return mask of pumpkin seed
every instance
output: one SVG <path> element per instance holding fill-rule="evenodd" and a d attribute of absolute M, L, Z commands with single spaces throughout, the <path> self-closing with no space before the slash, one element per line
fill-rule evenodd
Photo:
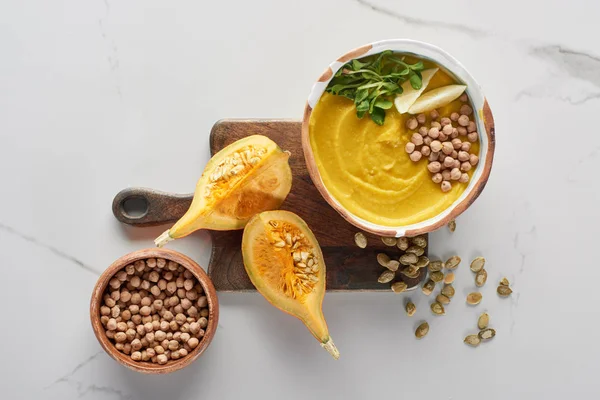
<path fill-rule="evenodd" d="M 391 260 L 387 263 L 386 268 L 387 268 L 391 271 L 395 271 L 394 272 L 398 270 L 400 263 L 396 260 Z"/>
<path fill-rule="evenodd" d="M 444 285 L 443 289 L 442 287 L 441 293 L 449 298 L 452 298 L 455 294 L 455 290 L 452 285 Z"/>
<path fill-rule="evenodd" d="M 407 303 L 405 309 L 407 314 L 409 317 L 414 315 L 416 311 L 416 307 L 415 304 L 410 301 L 408 302 Z"/>
<path fill-rule="evenodd" d="M 390 260 L 390 258 L 387 254 L 383 253 L 378 253 L 377 256 L 377 260 L 380 265 L 387 268 L 387 266 Z"/>
<path fill-rule="evenodd" d="M 456 222 L 453 218 L 447 225 L 450 232 L 454 232 L 456 228 Z"/>
<path fill-rule="evenodd" d="M 427 334 L 429 330 L 429 326 L 427 322 L 424 322 L 418 326 L 415 332 L 415 334 L 416 338 L 420 339 L 427 335 Z"/>
<path fill-rule="evenodd" d="M 486 261 L 484 257 L 477 257 L 471 262 L 470 267 L 471 271 L 475 272 L 476 273 L 483 269 L 484 266 Z"/>
<path fill-rule="evenodd" d="M 395 272 L 389 270 L 385 270 L 379 277 L 378 280 L 379 283 L 387 283 L 391 281 L 391 280 L 395 278 Z"/>
<path fill-rule="evenodd" d="M 363 249 L 367 247 L 367 239 L 364 233 L 360 232 L 357 232 L 354 237 L 355 243 L 358 247 Z"/>
<path fill-rule="evenodd" d="M 397 246 L 400 250 L 405 251 L 409 246 L 409 242 L 408 238 L 405 237 L 401 237 L 397 239 Z"/>
<path fill-rule="evenodd" d="M 418 237 L 413 237 L 411 240 L 413 244 L 419 247 L 424 248 L 427 246 L 427 240 L 422 236 L 416 236 Z"/>
<path fill-rule="evenodd" d="M 500 282 L 500 285 L 507 286 L 509 286 L 509 282 L 507 278 L 505 277 L 504 276 Z"/>
<path fill-rule="evenodd" d="M 417 278 L 419 275 L 419 268 L 413 265 L 410 265 L 401 270 L 400 273 L 410 278 Z"/>
<path fill-rule="evenodd" d="M 455 278 L 455 274 L 453 272 L 449 272 L 445 275 L 444 279 L 444 283 L 446 284 L 450 284 L 454 282 Z"/>
<path fill-rule="evenodd" d="M 497 293 L 502 297 L 506 297 L 510 295 L 512 293 L 512 289 L 510 287 L 503 285 L 499 285 L 497 289 Z"/>
<path fill-rule="evenodd" d="M 440 271 L 438 271 L 430 273 L 430 279 L 436 283 L 442 282 L 444 278 L 444 274 Z"/>
<path fill-rule="evenodd" d="M 422 247 L 416 246 L 410 246 L 410 247 L 406 249 L 406 253 L 411 253 L 416 255 L 417 256 L 421 256 L 424 254 L 424 250 Z"/>
<path fill-rule="evenodd" d="M 417 262 L 414 265 L 418 268 L 423 268 L 428 266 L 430 262 L 430 261 L 427 256 L 423 256 L 419 257 Z"/>
<path fill-rule="evenodd" d="M 429 272 L 434 272 L 443 270 L 444 264 L 442 261 L 437 260 L 433 261 L 430 261 L 428 265 L 428 268 Z"/>
<path fill-rule="evenodd" d="M 480 337 L 478 335 L 474 334 L 466 336 L 463 342 L 471 346 L 475 347 L 479 345 L 481 341 Z"/>
<path fill-rule="evenodd" d="M 478 292 L 472 292 L 467 295 L 467 303 L 471 305 L 476 305 L 480 303 L 482 299 L 482 294 Z"/>
<path fill-rule="evenodd" d="M 433 302 L 430 307 L 432 312 L 437 315 L 445 315 L 445 310 L 442 304 L 436 301 L 437 302 Z"/>
<path fill-rule="evenodd" d="M 476 275 L 475 278 L 475 282 L 476 286 L 481 287 L 486 283 L 487 279 L 487 272 L 485 269 L 481 269 Z"/>
<path fill-rule="evenodd" d="M 486 313 L 482 313 L 478 319 L 478 328 L 481 330 L 486 329 L 489 323 L 489 315 Z"/>
<path fill-rule="evenodd" d="M 402 255 L 399 260 L 401 264 L 405 265 L 409 265 L 414 264 L 418 261 L 418 257 L 414 254 L 412 253 L 408 253 L 403 255 Z"/>
<path fill-rule="evenodd" d="M 394 237 L 381 237 L 382 242 L 387 246 L 395 246 L 397 243 L 397 239 Z"/>
<path fill-rule="evenodd" d="M 486 328 L 486 329 L 481 330 L 478 335 L 478 336 L 481 340 L 486 341 L 491 339 L 496 335 L 496 331 L 494 329 L 490 328 Z"/>
<path fill-rule="evenodd" d="M 423 284 L 422 291 L 427 296 L 431 294 L 435 288 L 435 282 L 430 279 Z"/>
<path fill-rule="evenodd" d="M 395 283 L 391 285 L 391 288 L 394 293 L 399 293 L 404 292 L 407 288 L 407 284 L 404 282 L 395 282 Z"/>
<path fill-rule="evenodd" d="M 438 294 L 436 297 L 436 301 L 444 305 L 448 305 L 450 302 L 450 298 L 442 294 Z"/>
<path fill-rule="evenodd" d="M 451 256 L 445 263 L 445 268 L 451 270 L 456 269 L 460 263 L 461 262 L 461 258 L 458 256 Z"/>

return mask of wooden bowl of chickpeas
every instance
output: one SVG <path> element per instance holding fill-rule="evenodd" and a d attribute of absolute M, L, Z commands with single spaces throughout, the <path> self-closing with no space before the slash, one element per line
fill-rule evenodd
<path fill-rule="evenodd" d="M 216 291 L 210 279 L 201 267 L 190 258 L 173 250 L 151 248 L 132 252 L 116 260 L 98 279 L 91 298 L 90 315 L 93 330 L 103 349 L 113 358 L 127 367 L 142 373 L 159 374 L 169 373 L 184 368 L 200 356 L 212 341 L 218 323 L 219 309 Z"/>

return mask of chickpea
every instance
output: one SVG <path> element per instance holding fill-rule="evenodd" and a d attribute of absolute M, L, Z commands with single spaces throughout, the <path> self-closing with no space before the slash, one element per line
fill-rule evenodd
<path fill-rule="evenodd" d="M 474 154 L 471 154 L 469 160 L 470 164 L 473 166 L 477 165 L 479 161 L 479 157 Z"/>
<path fill-rule="evenodd" d="M 117 331 L 121 332 L 125 332 L 127 329 L 128 328 L 126 323 L 124 322 L 118 322 L 117 325 Z"/>
<path fill-rule="evenodd" d="M 134 315 L 139 313 L 140 309 L 138 305 L 134 304 L 131 304 L 129 307 L 129 311 Z"/>
<path fill-rule="evenodd" d="M 186 318 L 184 314 L 180 313 L 178 313 L 175 318 L 175 321 L 180 325 L 184 324 L 186 322 Z"/>
<path fill-rule="evenodd" d="M 205 332 L 202 328 L 196 336 L 199 337 L 203 337 L 205 334 Z"/>
<path fill-rule="evenodd" d="M 172 350 L 177 350 L 179 347 L 179 343 L 178 341 L 173 339 L 169 341 L 168 349 L 174 351 Z"/>
<path fill-rule="evenodd" d="M 173 273 L 170 271 L 165 271 L 163 274 L 163 278 L 168 282 L 170 282 L 173 278 Z"/>
<path fill-rule="evenodd" d="M 208 323 L 208 322 L 207 318 L 203 317 L 201 317 L 198 321 L 200 328 L 206 328 Z"/>
<path fill-rule="evenodd" d="M 169 300 L 169 305 L 172 307 L 177 306 L 175 305 L 179 304 L 180 300 L 178 296 L 171 296 Z"/>
<path fill-rule="evenodd" d="M 142 353 L 138 351 L 133 351 L 135 352 L 131 353 L 131 359 L 135 361 L 139 361 L 142 360 Z"/>
<path fill-rule="evenodd" d="M 417 115 L 416 119 L 419 124 L 424 124 L 426 121 L 426 117 L 424 113 L 422 113 Z"/>
<path fill-rule="evenodd" d="M 116 278 L 112 278 L 109 282 L 110 287 L 114 289 L 118 289 L 121 285 L 121 281 L 120 281 L 115 277 Z"/>
<path fill-rule="evenodd" d="M 189 317 L 185 320 L 187 320 L 187 324 L 188 323 L 196 322 L 196 318 L 194 317 Z"/>
<path fill-rule="evenodd" d="M 444 159 L 443 164 L 443 166 L 446 168 L 451 168 L 454 164 L 454 159 L 452 157 L 448 156 Z"/>
<path fill-rule="evenodd" d="M 430 162 L 437 161 L 439 156 L 439 154 L 438 152 L 434 152 L 432 151 L 428 159 Z"/>
<path fill-rule="evenodd" d="M 469 181 L 469 175 L 466 173 L 462 173 L 460 178 L 458 182 L 465 183 Z"/>
<path fill-rule="evenodd" d="M 155 340 L 161 342 L 166 339 L 166 334 L 163 330 L 159 330 L 155 332 Z"/>
<path fill-rule="evenodd" d="M 107 295 L 104 299 L 104 304 L 110 308 L 114 307 L 116 305 L 116 301 L 108 296 Z"/>
<path fill-rule="evenodd" d="M 123 351 L 124 345 L 124 343 L 115 343 L 115 348 L 120 351 Z"/>
<path fill-rule="evenodd" d="M 425 136 L 423 140 L 424 141 L 424 145 L 430 146 L 429 145 L 431 144 L 432 140 L 432 138 L 428 136 Z"/>
<path fill-rule="evenodd" d="M 146 349 L 147 354 L 149 358 L 154 357 L 156 354 L 156 352 L 154 348 L 153 347 L 149 347 L 151 348 Z"/>
<path fill-rule="evenodd" d="M 460 114 L 470 116 L 473 112 L 472 108 L 467 104 L 463 104 L 460 108 Z"/>
<path fill-rule="evenodd" d="M 451 181 L 452 180 L 459 180 L 461 176 L 461 171 L 457 168 L 453 168 L 450 172 Z"/>
<path fill-rule="evenodd" d="M 434 127 L 438 129 L 439 130 L 441 130 L 442 127 L 440 123 L 436 121 L 432 122 L 431 123 L 431 127 Z"/>
<path fill-rule="evenodd" d="M 456 159 L 458 155 L 458 152 L 455 150 L 454 149 L 450 155 L 451 157 Z"/>
<path fill-rule="evenodd" d="M 115 306 L 111 308 L 111 316 L 114 318 L 118 318 L 120 315 L 120 307 L 117 305 L 115 305 Z"/>
<path fill-rule="evenodd" d="M 177 289 L 176 283 L 171 281 L 167 283 L 166 291 L 171 294 L 175 293 Z"/>
<path fill-rule="evenodd" d="M 466 93 L 463 93 L 459 98 L 461 102 L 465 102 L 468 101 L 468 97 Z"/>
<path fill-rule="evenodd" d="M 430 172 L 432 173 L 436 173 L 440 171 L 441 170 L 441 166 L 440 162 L 436 161 L 429 163 L 427 167 Z"/>
<path fill-rule="evenodd" d="M 440 132 L 440 134 L 438 138 L 442 142 L 447 140 L 448 136 L 444 132 Z"/>
<path fill-rule="evenodd" d="M 168 261 L 168 263 L 167 267 L 169 271 L 177 271 L 177 270 L 179 266 L 176 262 L 172 261 Z"/>
<path fill-rule="evenodd" d="M 186 342 L 188 342 L 191 337 L 189 334 L 190 333 L 182 333 L 180 336 L 180 340 L 185 343 Z"/>
<path fill-rule="evenodd" d="M 163 346 L 163 347 L 168 348 L 168 344 L 171 339 L 173 339 L 173 332 L 167 332 L 166 337 L 167 338 L 163 341 L 164 343 L 161 342 Z"/>
<path fill-rule="evenodd" d="M 132 341 L 136 338 L 136 330 L 132 328 L 130 328 L 125 332 L 126 334 L 127 341 L 131 342 Z"/>
<path fill-rule="evenodd" d="M 133 276 L 130 280 L 131 285 L 135 288 L 138 288 L 140 286 L 141 282 L 141 280 L 139 276 Z"/>
<path fill-rule="evenodd" d="M 418 122 L 416 118 L 409 118 L 406 123 L 406 127 L 411 130 L 413 130 L 417 128 L 418 124 Z"/>
<path fill-rule="evenodd" d="M 453 125 L 445 125 L 442 129 L 442 133 L 448 136 L 450 136 L 452 133 L 454 129 L 452 126 Z"/>
<path fill-rule="evenodd" d="M 429 146 L 427 145 L 423 145 L 420 150 L 422 154 L 422 155 L 426 157 L 430 155 L 431 151 Z M 196 294 L 195 293 L 195 291 L 191 291 L 186 293 L 186 297 L 190 298 L 189 294 L 192 293 Z M 196 296 L 197 298 L 197 293 Z M 193 300 L 192 298 L 191 300 Z"/>
<path fill-rule="evenodd" d="M 184 310 L 181 305 L 182 304 L 179 304 L 174 307 L 173 307 L 172 311 L 176 314 L 183 313 L 184 311 Z"/>
<path fill-rule="evenodd" d="M 192 349 L 191 348 L 186 342 L 183 347 L 188 353 L 191 352 Z M 180 350 L 181 352 L 181 349 Z"/>
<path fill-rule="evenodd" d="M 158 331 L 160 328 L 160 324 L 159 320 L 155 319 L 157 320 L 153 320 L 151 324 L 152 324 L 152 330 L 154 331 Z"/>
<path fill-rule="evenodd" d="M 134 324 L 140 324 L 142 319 L 141 315 L 137 314 L 136 315 L 132 315 L 131 320 Z"/>
<path fill-rule="evenodd" d="M 122 292 L 121 290 L 120 298 L 122 302 L 128 303 L 131 299 L 131 293 L 127 290 L 123 290 Z"/>
<path fill-rule="evenodd" d="M 406 153 L 411 154 L 415 149 L 415 144 L 411 142 L 407 142 L 405 146 L 405 149 Z"/>
<path fill-rule="evenodd" d="M 441 189 L 443 192 L 447 192 L 451 190 L 452 186 L 450 182 L 448 181 L 443 181 L 441 184 Z"/>
<path fill-rule="evenodd" d="M 472 167 L 472 165 L 467 161 L 462 163 L 460 168 L 461 170 L 461 171 L 465 172 L 469 171 Z"/>
<path fill-rule="evenodd" d="M 154 332 L 147 332 L 144 337 L 150 344 L 154 342 L 155 340 L 155 336 Z"/>
<path fill-rule="evenodd" d="M 421 126 L 418 131 L 419 134 L 421 134 L 421 136 L 426 137 L 428 134 L 428 128 L 424 126 Z"/>
<path fill-rule="evenodd" d="M 100 319 L 100 320 L 102 324 L 102 325 L 106 327 L 107 324 L 110 318 L 106 315 L 102 315 Z"/>
<path fill-rule="evenodd" d="M 418 133 L 414 133 L 411 138 L 411 142 L 418 146 L 422 145 L 423 143 L 423 137 Z"/>
<path fill-rule="evenodd" d="M 419 161 L 422 157 L 422 156 L 421 152 L 417 151 L 412 152 L 409 157 L 413 162 L 415 162 Z"/>
<path fill-rule="evenodd" d="M 192 306 L 187 310 L 187 314 L 191 317 L 196 317 L 200 314 L 199 313 L 196 307 Z"/>
<path fill-rule="evenodd" d="M 157 258 L 159 259 L 156 259 L 156 264 L 157 268 L 161 269 L 165 267 L 166 263 L 166 260 L 161 258 Z"/>
<path fill-rule="evenodd" d="M 144 290 L 149 290 L 150 286 L 150 282 L 147 280 L 143 280 L 141 283 L 140 288 Z"/>
<path fill-rule="evenodd" d="M 178 341 L 180 340 L 181 332 L 179 331 L 174 333 L 172 339 Z"/>
<path fill-rule="evenodd" d="M 442 145 L 442 152 L 447 155 L 450 155 L 454 149 L 454 148 L 451 142 L 443 142 Z"/>
<path fill-rule="evenodd" d="M 110 296 L 113 300 L 118 301 L 120 300 L 120 291 L 116 290 L 112 292 L 111 291 Z"/>
<path fill-rule="evenodd" d="M 192 303 L 189 299 L 185 298 L 181 300 L 181 306 L 184 310 L 188 310 L 192 305 Z"/>
<path fill-rule="evenodd" d="M 442 127 L 449 125 L 451 125 L 451 119 L 447 117 L 444 117 L 440 120 Z"/>
<path fill-rule="evenodd" d="M 151 308 L 148 306 L 144 306 L 140 308 L 139 313 L 143 316 L 149 316 L 151 313 Z"/>
<path fill-rule="evenodd" d="M 146 268 L 146 264 L 145 260 L 138 260 L 134 262 L 134 264 L 136 271 L 141 272 Z"/>
<path fill-rule="evenodd" d="M 180 328 L 180 332 L 185 333 L 189 333 L 190 331 L 190 324 L 189 322 L 185 322 Z"/>
<path fill-rule="evenodd" d="M 178 276 L 175 282 L 176 282 L 177 289 L 178 288 L 183 288 L 184 282 L 184 278 L 182 276 Z"/>
<path fill-rule="evenodd" d="M 450 171 L 446 169 L 441 172 L 443 180 L 444 181 L 450 181 Z"/>
<path fill-rule="evenodd" d="M 110 318 L 107 323 L 106 325 L 108 330 L 109 330 L 113 331 L 117 329 L 117 322 L 114 318 Z"/>
<path fill-rule="evenodd" d="M 437 173 L 432 176 L 432 181 L 437 184 L 441 183 L 443 179 L 441 173 Z M 196 333 L 198 332 L 193 332 Z"/>
<path fill-rule="evenodd" d="M 451 121 L 455 121 L 454 122 L 458 121 L 459 115 L 458 113 L 454 112 L 452 112 L 450 117 Z"/>
<path fill-rule="evenodd" d="M 107 316 L 111 314 L 111 310 L 110 307 L 106 306 L 101 306 L 100 308 L 100 312 L 102 316 Z"/>
<path fill-rule="evenodd" d="M 439 116 L 439 112 L 435 109 L 431 111 L 430 114 L 431 119 L 434 120 L 438 118 Z"/>
<path fill-rule="evenodd" d="M 458 128 L 457 126 L 457 130 L 459 134 L 459 135 L 463 136 L 467 135 L 467 129 L 465 127 L 459 126 Z"/>
<path fill-rule="evenodd" d="M 160 354 L 156 356 L 157 358 L 156 357 L 157 362 L 159 365 L 163 365 L 167 363 L 168 361 L 168 359 L 166 355 L 164 354 Z"/>
<path fill-rule="evenodd" d="M 440 132 L 438 128 L 436 127 L 431 127 L 428 132 L 428 136 L 433 139 L 437 139 L 439 136 Z"/>
<path fill-rule="evenodd" d="M 469 122 L 469 118 L 468 116 L 463 114 L 463 115 L 460 116 L 458 120 L 458 124 L 463 127 L 464 127 L 468 126 Z"/>
<path fill-rule="evenodd" d="M 135 269 L 134 265 L 130 264 L 125 267 L 126 274 L 129 275 L 133 275 L 135 273 Z"/>
<path fill-rule="evenodd" d="M 457 157 L 459 161 L 463 162 L 469 160 L 470 156 L 468 152 L 462 150 L 458 152 L 458 157 Z"/>
<path fill-rule="evenodd" d="M 461 139 L 457 138 L 453 139 L 452 138 L 451 142 L 453 146 L 454 150 L 459 150 L 461 148 L 462 144 L 462 143 Z"/>
<path fill-rule="evenodd" d="M 471 147 L 471 143 L 467 141 L 468 142 L 463 142 L 461 148 L 462 151 L 469 152 Z"/>
<path fill-rule="evenodd" d="M 149 316 L 142 316 L 142 324 L 149 323 L 147 322 L 152 322 L 152 316 L 148 315 Z"/>
<path fill-rule="evenodd" d="M 452 132 L 450 136 L 452 139 L 457 138 L 459 135 L 458 129 L 453 127 Z"/>
<path fill-rule="evenodd" d="M 477 129 L 477 127 L 474 121 L 470 121 L 468 126 L 467 128 L 467 132 L 475 132 Z"/>
<path fill-rule="evenodd" d="M 188 355 L 188 351 L 185 349 L 179 349 L 178 351 L 180 356 L 183 357 L 187 356 Z"/>
<path fill-rule="evenodd" d="M 442 163 L 443 163 L 444 160 L 447 155 L 442 152 L 439 152 L 438 161 Z"/>
<path fill-rule="evenodd" d="M 144 330 L 146 333 L 151 332 L 153 332 L 153 326 L 150 322 L 143 325 Z"/>
<path fill-rule="evenodd" d="M 160 279 L 157 283 L 158 288 L 162 291 L 166 289 L 167 285 L 167 281 L 164 279 Z"/>
<path fill-rule="evenodd" d="M 174 317 L 174 316 L 170 311 L 166 311 L 163 316 L 164 320 L 167 321 L 171 321 Z"/>
<path fill-rule="evenodd" d="M 125 333 L 123 332 L 116 332 L 114 335 L 114 339 L 118 342 L 125 342 L 127 339 L 127 337 Z"/>
<path fill-rule="evenodd" d="M 151 271 L 148 277 L 149 281 L 154 283 L 158 282 L 159 278 L 160 278 L 160 274 L 156 271 Z"/>
<path fill-rule="evenodd" d="M 437 153 L 441 151 L 442 149 L 442 144 L 440 141 L 434 140 L 433 142 L 432 140 L 430 147 L 432 151 L 432 152 Z M 205 298 L 206 300 L 206 297 L 204 296 L 200 299 Z"/>
<path fill-rule="evenodd" d="M 181 299 L 185 298 L 185 294 L 186 292 L 184 288 L 181 288 L 177 289 L 177 296 Z"/>
<path fill-rule="evenodd" d="M 177 331 L 179 328 L 179 326 L 175 319 L 169 322 L 170 326 L 170 330 L 173 331 Z"/>
<path fill-rule="evenodd" d="M 187 343 L 188 344 L 191 349 L 192 347 L 192 349 L 197 347 L 199 343 L 199 340 L 197 338 L 193 337 L 194 338 L 190 338 Z"/>
<path fill-rule="evenodd" d="M 150 288 L 150 290 L 151 294 L 156 297 L 160 295 L 161 291 L 159 287 L 156 285 L 155 285 Z"/>
<path fill-rule="evenodd" d="M 477 142 L 478 138 L 478 133 L 476 132 L 472 132 L 467 134 L 467 138 L 471 143 Z"/>
<path fill-rule="evenodd" d="M 123 353 L 128 354 L 130 354 L 132 349 L 130 343 L 124 343 L 123 348 Z"/>

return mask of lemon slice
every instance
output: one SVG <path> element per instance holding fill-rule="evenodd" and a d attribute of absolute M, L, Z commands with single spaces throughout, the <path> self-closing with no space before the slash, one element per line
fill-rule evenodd
<path fill-rule="evenodd" d="M 420 96 L 411 106 L 408 111 L 411 114 L 416 114 L 426 112 L 446 105 L 460 96 L 465 90 L 468 87 L 464 85 L 450 85 L 438 88 L 437 88 L 427 92 Z"/>
<path fill-rule="evenodd" d="M 413 88 L 408 80 L 401 85 L 403 92 L 395 98 L 394 103 L 398 111 L 402 114 L 406 113 L 413 104 L 419 97 L 426 88 L 434 74 L 440 69 L 437 68 L 431 68 L 433 69 L 422 70 L 422 84 L 421 88 L 417 90 Z"/>

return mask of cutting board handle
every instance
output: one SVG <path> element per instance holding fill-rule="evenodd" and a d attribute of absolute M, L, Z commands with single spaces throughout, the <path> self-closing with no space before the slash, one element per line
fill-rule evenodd
<path fill-rule="evenodd" d="M 116 219 L 123 223 L 139 227 L 159 225 L 175 221 L 182 217 L 188 209 L 193 198 L 193 194 L 174 194 L 141 187 L 133 187 L 122 190 L 114 197 L 112 207 L 113 213 Z"/>

